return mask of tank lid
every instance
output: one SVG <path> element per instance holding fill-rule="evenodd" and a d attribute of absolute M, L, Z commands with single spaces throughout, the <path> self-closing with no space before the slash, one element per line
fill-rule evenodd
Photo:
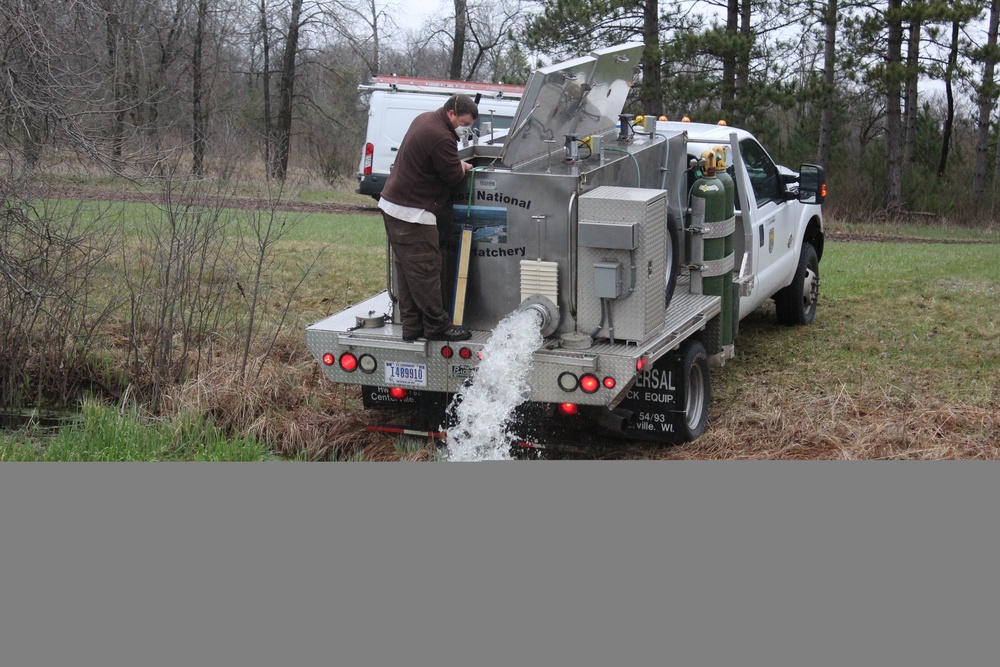
<path fill-rule="evenodd" d="M 631 87 L 638 81 L 643 43 L 627 43 L 594 51 L 589 55 L 535 70 L 529 79 L 500 156 L 501 163 L 514 169 L 553 150 L 562 149 L 561 139 L 570 133 L 582 137 L 603 134 L 614 129 Z"/>

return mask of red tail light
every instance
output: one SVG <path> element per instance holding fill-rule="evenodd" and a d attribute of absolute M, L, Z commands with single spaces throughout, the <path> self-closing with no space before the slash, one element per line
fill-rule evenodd
<path fill-rule="evenodd" d="M 357 368 L 358 362 L 356 357 L 350 353 L 346 353 L 340 357 L 340 366 L 344 371 L 353 372 Z"/>
<path fill-rule="evenodd" d="M 580 388 L 586 393 L 590 394 L 594 393 L 599 389 L 601 384 L 598 378 L 592 374 L 585 374 L 580 379 Z"/>
<path fill-rule="evenodd" d="M 454 353 L 453 350 L 450 346 L 445 346 L 441 348 L 441 356 L 447 359 L 451 359 Z"/>
<path fill-rule="evenodd" d="M 331 353 L 325 353 L 322 358 L 323 363 L 328 366 L 332 366 L 336 361 L 335 356 Z"/>
<path fill-rule="evenodd" d="M 372 143 L 367 143 L 365 147 L 363 166 L 363 171 L 364 175 L 371 175 L 373 162 L 374 146 Z"/>
<path fill-rule="evenodd" d="M 612 389 L 616 386 L 616 380 L 612 377 L 608 376 L 603 379 L 603 384 L 605 388 Z"/>
<path fill-rule="evenodd" d="M 565 415 L 574 415 L 578 413 L 578 406 L 573 403 L 561 403 L 558 407 L 559 412 Z"/>
<path fill-rule="evenodd" d="M 395 387 L 389 388 L 389 395 L 393 398 L 399 400 L 405 399 L 408 395 L 408 391 L 406 389 Z"/>

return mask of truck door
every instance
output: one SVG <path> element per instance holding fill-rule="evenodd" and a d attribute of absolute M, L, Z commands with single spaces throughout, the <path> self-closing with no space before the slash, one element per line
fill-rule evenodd
<path fill-rule="evenodd" d="M 776 165 L 757 141 L 749 137 L 739 142 L 744 168 L 743 181 L 748 184 L 750 206 L 757 209 L 751 212 L 752 218 L 754 254 L 756 260 L 757 288 L 751 303 L 745 305 L 751 309 L 755 308 L 780 287 L 797 261 L 795 249 L 793 211 L 784 197 L 785 189 Z"/>

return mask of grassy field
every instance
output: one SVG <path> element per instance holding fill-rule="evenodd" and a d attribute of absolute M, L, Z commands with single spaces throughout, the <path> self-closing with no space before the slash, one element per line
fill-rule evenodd
<path fill-rule="evenodd" d="M 807 328 L 778 327 L 772 307 L 763 308 L 742 322 L 736 358 L 713 372 L 714 401 L 708 432 L 695 443 L 672 448 L 614 441 L 575 456 L 618 459 L 817 458 L 1000 458 L 1000 340 L 1000 237 L 996 230 L 953 227 L 830 223 L 831 236 L 821 266 L 821 297 L 816 322 Z M 396 441 L 366 432 L 357 390 L 327 384 L 303 345 L 302 327 L 384 288 L 385 239 L 380 216 L 367 213 L 346 215 L 301 211 L 285 213 L 294 224 L 278 246 L 280 281 L 291 282 L 312 257 L 320 257 L 292 302 L 293 323 L 275 351 L 277 362 L 251 389 L 235 385 L 222 367 L 169 392 L 176 418 L 152 420 L 137 412 L 90 405 L 85 409 L 83 425 L 65 429 L 55 440 L 23 432 L 0 438 L 0 459 L 35 460 L 209 459 L 258 460 L 266 458 L 412 460 L 437 459 L 435 447 L 419 441 Z M 136 219 L 149 214 L 145 204 L 125 203 L 119 214 Z"/>
<path fill-rule="evenodd" d="M 792 329 L 776 326 L 771 308 L 764 308 L 742 322 L 737 358 L 713 376 L 716 392 L 712 423 L 706 438 L 670 453 L 677 457 L 812 458 L 997 458 L 1000 448 L 1000 244 L 830 242 L 821 265 L 821 301 L 814 325 Z"/>

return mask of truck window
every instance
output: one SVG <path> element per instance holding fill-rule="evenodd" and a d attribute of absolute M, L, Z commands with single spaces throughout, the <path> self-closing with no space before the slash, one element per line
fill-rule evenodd
<path fill-rule="evenodd" d="M 758 143 L 751 139 L 744 139 L 740 144 L 743 161 L 749 176 L 758 208 L 771 201 L 779 202 L 783 200 L 781 184 L 777 167 Z"/>

